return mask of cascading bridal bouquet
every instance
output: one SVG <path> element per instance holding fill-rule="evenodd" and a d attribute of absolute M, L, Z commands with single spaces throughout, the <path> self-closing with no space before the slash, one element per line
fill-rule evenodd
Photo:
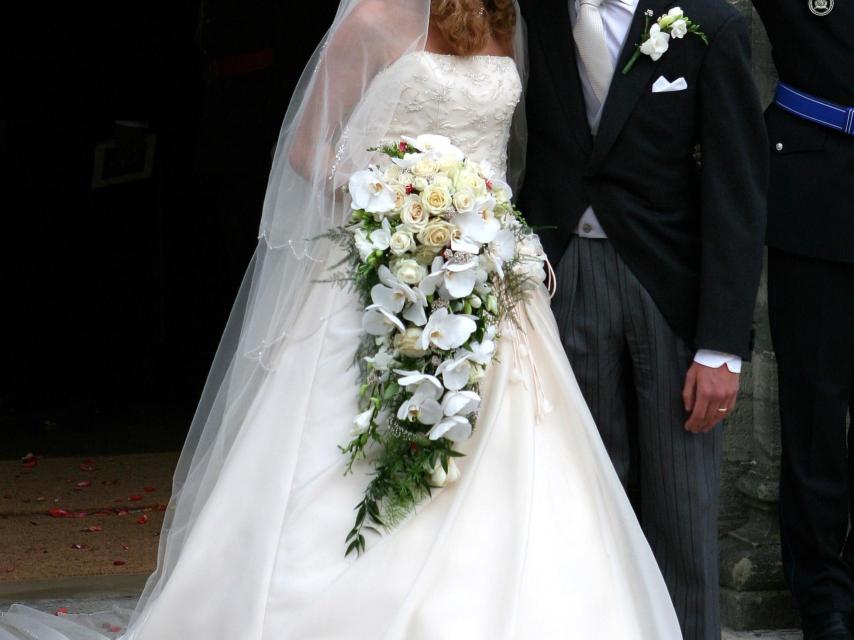
<path fill-rule="evenodd" d="M 455 448 L 473 436 L 480 404 L 479 385 L 496 354 L 497 332 L 503 321 L 517 322 L 516 311 L 534 279 L 544 280 L 544 256 L 538 241 L 511 202 L 512 192 L 486 162 L 473 162 L 443 136 L 424 135 L 375 149 L 384 162 L 353 174 L 347 187 L 353 204 L 350 224 L 329 232 L 326 236 L 346 249 L 347 272 L 332 279 L 350 281 L 365 306 L 363 325 L 365 335 L 357 355 L 361 376 L 359 392 L 361 413 L 353 419 L 352 440 L 341 449 L 348 457 L 348 473 L 359 459 L 369 460 L 375 471 L 357 508 L 355 523 L 346 540 L 347 554 L 365 551 L 364 528 L 390 530 L 436 489 L 456 481 L 461 473 L 454 460 L 463 455 Z"/>

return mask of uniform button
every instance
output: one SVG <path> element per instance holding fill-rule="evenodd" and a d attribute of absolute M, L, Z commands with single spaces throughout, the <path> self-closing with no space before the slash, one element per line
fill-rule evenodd
<path fill-rule="evenodd" d="M 585 233 L 591 233 L 593 229 L 592 225 L 588 223 L 585 223 L 582 227 L 582 231 Z"/>
<path fill-rule="evenodd" d="M 784 148 L 784 146 L 782 142 L 778 142 L 777 144 L 776 142 L 775 148 L 778 152 L 782 151 Z"/>

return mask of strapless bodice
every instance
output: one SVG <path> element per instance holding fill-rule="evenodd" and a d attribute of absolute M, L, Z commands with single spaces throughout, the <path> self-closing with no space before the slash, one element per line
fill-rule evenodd
<path fill-rule="evenodd" d="M 404 55 L 382 72 L 375 80 L 372 90 L 383 91 L 393 86 L 399 91 L 399 99 L 386 135 L 389 140 L 397 139 L 402 135 L 416 136 L 425 133 L 443 135 L 449 138 L 471 158 L 479 161 L 488 160 L 500 175 L 506 173 L 507 149 L 513 115 L 521 97 L 522 85 L 514 60 L 508 57 L 490 56 L 459 57 L 422 51 Z"/>

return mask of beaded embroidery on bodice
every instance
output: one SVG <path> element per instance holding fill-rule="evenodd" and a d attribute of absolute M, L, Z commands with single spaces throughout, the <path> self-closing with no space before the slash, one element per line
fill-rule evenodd
<path fill-rule="evenodd" d="M 423 51 L 402 56 L 381 75 L 402 87 L 400 98 L 386 137 L 389 141 L 397 139 L 402 135 L 438 134 L 446 136 L 472 159 L 479 161 L 488 160 L 500 175 L 506 174 L 507 150 L 513 115 L 521 97 L 522 85 L 514 60 L 508 57 L 490 56 L 459 57 Z"/>

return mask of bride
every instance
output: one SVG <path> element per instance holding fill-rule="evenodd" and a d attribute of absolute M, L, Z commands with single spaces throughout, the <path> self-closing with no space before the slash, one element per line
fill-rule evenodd
<path fill-rule="evenodd" d="M 342 0 L 334 23 L 302 77 L 285 120 L 269 184 L 258 247 L 241 290 L 176 472 L 173 495 L 162 534 L 157 566 L 127 627 L 113 633 L 93 616 L 51 616 L 17 605 L 0 619 L 0 638 L 70 639 L 185 640 L 548 638 L 669 640 L 682 637 L 665 585 L 580 393 L 558 337 L 545 285 L 539 284 L 519 314 L 518 327 L 502 327 L 497 358 L 485 375 L 477 433 L 462 446 L 458 481 L 437 491 L 397 527 L 368 537 L 364 553 L 345 555 L 345 540 L 356 506 L 370 479 L 367 463 L 348 476 L 340 446 L 347 443 L 358 403 L 353 355 L 362 335 L 360 304 L 352 292 L 321 282 L 338 261 L 334 248 L 312 239 L 345 222 L 350 212 L 340 186 L 372 160 L 371 146 L 426 132 L 448 137 L 472 159 L 488 162 L 511 182 L 518 182 L 524 150 L 524 121 L 521 104 L 525 71 L 522 26 L 513 0 Z"/>

